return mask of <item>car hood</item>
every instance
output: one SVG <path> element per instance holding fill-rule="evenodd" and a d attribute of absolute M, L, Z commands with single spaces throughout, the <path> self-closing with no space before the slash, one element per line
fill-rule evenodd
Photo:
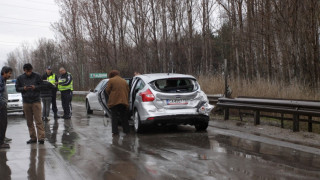
<path fill-rule="evenodd" d="M 9 100 L 12 99 L 22 99 L 22 97 L 20 93 L 16 93 L 18 94 L 8 94 L 8 98 Z"/>

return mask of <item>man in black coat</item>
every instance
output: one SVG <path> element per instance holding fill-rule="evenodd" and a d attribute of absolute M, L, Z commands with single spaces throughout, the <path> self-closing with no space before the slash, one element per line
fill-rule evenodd
<path fill-rule="evenodd" d="M 40 90 L 42 86 L 42 80 L 41 76 L 37 73 L 35 73 L 34 74 L 32 65 L 30 63 L 24 64 L 23 69 L 25 73 L 21 75 L 17 78 L 16 85 L 16 91 L 22 93 L 23 103 L 23 107 L 27 124 L 29 130 L 30 140 L 27 141 L 27 144 L 36 143 L 37 141 L 41 144 L 44 144 L 45 135 L 43 123 L 41 119 L 41 111 L 42 111 L 40 99 Z M 35 131 L 34 122 L 35 122 L 37 130 L 37 132 Z"/>
<path fill-rule="evenodd" d="M 43 80 L 47 80 L 49 82 L 54 86 L 56 87 L 52 89 L 52 97 L 51 95 L 52 101 L 51 99 L 52 106 L 52 110 L 54 114 L 54 119 L 56 119 L 61 118 L 58 115 L 58 111 L 56 103 L 56 96 L 58 88 L 57 89 L 58 81 L 58 77 L 54 72 L 53 74 L 51 66 L 48 66 L 46 70 L 46 73 L 42 75 Z"/>
<path fill-rule="evenodd" d="M 42 120 L 45 121 L 49 121 L 50 108 L 52 100 L 52 90 L 56 87 L 46 80 L 43 80 L 40 95 L 42 102 Z M 43 78 L 45 78 L 44 76 Z"/>

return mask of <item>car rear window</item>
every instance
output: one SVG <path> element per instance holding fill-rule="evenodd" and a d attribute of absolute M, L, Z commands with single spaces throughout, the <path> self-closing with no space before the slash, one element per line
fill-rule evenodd
<path fill-rule="evenodd" d="M 178 92 L 182 93 L 187 92 L 191 92 L 195 91 L 199 88 L 198 84 L 195 79 L 185 78 L 172 78 L 168 79 L 161 79 L 150 82 L 150 85 L 154 90 L 162 92 L 167 92 L 169 93 L 174 92 Z"/>

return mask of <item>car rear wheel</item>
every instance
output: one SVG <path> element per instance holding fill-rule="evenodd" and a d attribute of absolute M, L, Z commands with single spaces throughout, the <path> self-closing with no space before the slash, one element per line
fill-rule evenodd
<path fill-rule="evenodd" d="M 206 130 L 208 126 L 208 122 L 203 122 L 195 124 L 195 127 L 197 131 L 205 131 Z"/>
<path fill-rule="evenodd" d="M 134 128 L 135 132 L 140 133 L 143 131 L 143 125 L 141 123 L 140 117 L 138 112 L 136 111 L 135 110 L 134 117 Z"/>
<path fill-rule="evenodd" d="M 94 111 L 90 109 L 90 105 L 87 99 L 86 101 L 86 108 L 87 114 L 92 114 L 93 112 Z"/>

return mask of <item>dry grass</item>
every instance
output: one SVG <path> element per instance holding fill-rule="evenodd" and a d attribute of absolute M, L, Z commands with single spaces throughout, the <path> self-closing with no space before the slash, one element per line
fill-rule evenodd
<path fill-rule="evenodd" d="M 320 91 L 312 91 L 303 86 L 297 84 L 285 85 L 281 83 L 275 82 L 270 82 L 262 80 L 258 81 L 251 81 L 251 82 L 244 80 L 239 82 L 232 80 L 228 80 L 229 85 L 232 90 L 232 97 L 245 96 L 261 97 L 276 98 L 295 99 L 310 100 L 320 100 Z M 210 94 L 224 94 L 224 77 L 213 77 L 201 76 L 197 78 L 200 84 L 202 89 L 205 93 Z M 276 119 L 268 118 L 261 118 L 261 122 L 266 124 L 273 125 L 280 127 L 280 120 Z M 231 110 L 230 113 L 237 116 L 233 117 L 230 117 L 230 119 L 234 118 L 235 120 L 239 120 L 239 115 L 238 117 L 239 110 Z M 300 122 L 300 131 L 307 131 L 307 123 L 303 122 Z M 286 129 L 292 129 L 292 121 L 284 121 L 284 125 Z M 313 124 L 313 132 L 320 133 L 320 126 L 317 124 Z M 280 117 L 280 113 L 264 113 L 269 115 L 274 116 Z M 293 116 L 286 113 L 285 117 L 291 118 Z M 320 118 L 313 117 L 313 120 L 319 121 Z M 253 124 L 253 117 L 249 118 Z"/>
<path fill-rule="evenodd" d="M 260 80 L 250 81 L 242 80 L 240 83 L 235 80 L 228 80 L 229 85 L 232 90 L 232 97 L 245 96 L 263 97 L 276 98 L 296 99 L 313 100 L 320 100 L 320 91 L 312 91 L 305 87 L 297 84 L 285 85 L 281 83 L 277 82 L 269 82 L 264 80 Z M 222 77 L 205 76 L 201 76 L 197 78 L 200 84 L 202 89 L 205 93 L 210 94 L 224 94 L 224 78 Z"/>

